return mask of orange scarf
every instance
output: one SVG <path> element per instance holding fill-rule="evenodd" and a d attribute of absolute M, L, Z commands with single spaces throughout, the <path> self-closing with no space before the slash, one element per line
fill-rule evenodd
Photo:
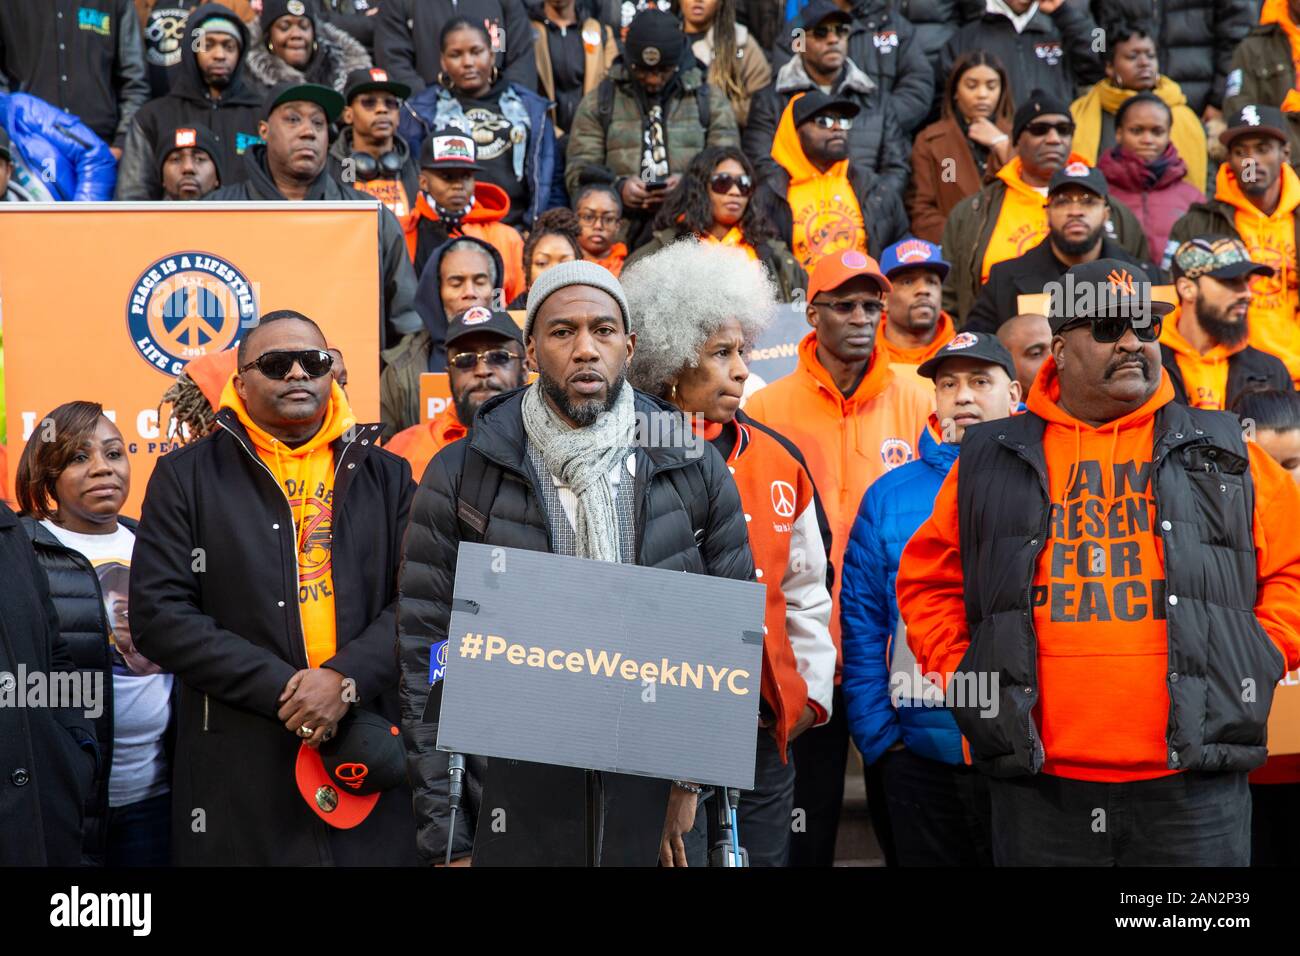
<path fill-rule="evenodd" d="M 746 242 L 741 232 L 737 226 L 733 226 L 720 240 L 709 233 L 700 234 L 701 241 L 713 244 L 742 249 L 751 260 L 757 260 L 758 256 L 753 247 Z"/>
<path fill-rule="evenodd" d="M 1260 20 L 1261 25 L 1276 23 L 1286 35 L 1290 46 L 1293 68 L 1300 64 L 1300 27 L 1292 21 L 1288 6 L 1288 0 L 1265 0 L 1261 11 Z M 1300 68 L 1296 68 L 1295 88 L 1289 91 L 1280 107 L 1285 112 L 1300 112 Z"/>

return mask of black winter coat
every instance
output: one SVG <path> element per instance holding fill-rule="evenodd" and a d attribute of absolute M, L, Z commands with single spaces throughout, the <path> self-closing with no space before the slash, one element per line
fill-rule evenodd
<path fill-rule="evenodd" d="M 418 488 L 405 544 L 398 610 L 402 721 L 415 797 L 419 850 L 427 859 L 442 861 L 448 842 L 447 753 L 436 752 L 437 711 L 430 707 L 430 648 L 447 637 L 459 542 L 465 540 L 544 552 L 552 550 L 545 507 L 528 453 L 521 412 L 523 389 L 492 398 L 479 409 L 469 438 L 446 447 L 431 461 Z M 684 442 L 669 440 L 635 449 L 636 549 L 639 565 L 754 581 L 754 567 L 739 495 L 721 457 L 711 445 L 703 456 L 691 457 Z M 468 758 L 467 808 L 458 816 L 452 855 L 459 858 L 473 850 L 475 865 L 582 865 L 585 859 L 584 773 L 580 770 L 518 761 Z M 603 864 L 654 866 L 663 825 L 670 783 L 606 773 L 608 815 Z M 482 467 L 480 488 L 496 488 L 489 505 L 476 498 L 476 489 L 461 488 L 462 472 L 472 455 Z M 638 391 L 634 401 L 638 414 L 673 415 L 673 406 Z M 486 521 L 468 538 L 457 509 L 477 500 Z M 504 834 L 490 833 L 491 816 L 479 813 L 485 788 L 492 808 L 504 808 L 509 824 Z"/>
<path fill-rule="evenodd" d="M 216 158 L 220 179 L 218 186 L 229 186 L 246 179 L 247 172 L 242 157 L 250 146 L 261 142 L 257 127 L 262 115 L 263 95 L 246 79 L 243 52 L 249 47 L 248 29 L 239 23 L 243 39 L 240 60 L 230 84 L 218 100 L 210 99 L 195 56 L 201 24 L 215 16 L 232 20 L 230 8 L 218 3 L 206 3 L 192 11 L 187 19 L 180 63 L 175 68 L 170 93 L 146 103 L 135 114 L 127 130 L 123 154 L 119 162 L 115 200 L 158 200 L 163 198 L 158 149 L 177 127 L 206 127 L 212 134 L 220 153 Z"/>
<path fill-rule="evenodd" d="M 235 413 L 222 409 L 215 433 L 160 459 L 149 481 L 133 556 L 130 603 L 133 631 L 140 651 L 180 681 L 178 737 L 173 780 L 173 854 L 180 865 L 393 865 L 415 863 L 410 791 L 405 785 L 384 793 L 365 822 L 348 831 L 329 827 L 305 804 L 295 785 L 294 766 L 300 743 L 277 719 L 278 697 L 293 673 L 309 667 L 298 603 L 299 585 L 295 528 L 284 493 L 258 457 Z M 394 651 L 395 607 L 401 541 L 414 489 L 408 463 L 375 446 L 379 425 L 357 425 L 353 436 L 333 443 L 336 466 L 331 553 L 335 600 L 337 653 L 323 665 L 354 681 L 358 705 L 397 723 L 397 671 Z M 195 571 L 196 555 L 204 557 L 203 570 Z M 194 810 L 203 809 L 201 829 Z"/>
<path fill-rule="evenodd" d="M 896 0 L 895 9 L 914 26 L 918 43 L 936 71 L 936 93 L 940 96 L 946 76 L 937 73 L 942 48 L 959 27 L 977 18 L 983 13 L 985 6 L 980 0 Z"/>
<path fill-rule="evenodd" d="M 1190 107 L 1199 116 L 1208 104 L 1222 109 L 1225 83 L 1234 49 L 1258 21 L 1260 0 L 1159 0 L 1092 0 L 1093 17 L 1105 29 L 1118 20 L 1150 22 L 1155 28 L 1160 73 L 1178 82 Z"/>
<path fill-rule="evenodd" d="M 1036 88 L 1050 93 L 1067 105 L 1073 101 L 1081 89 L 1102 80 L 1104 71 L 1100 56 L 1092 50 L 1095 24 L 1086 9 L 1079 9 L 1066 2 L 1050 15 L 1036 12 L 1021 34 L 1017 34 L 1010 20 L 1002 14 L 985 13 L 956 32 L 947 42 L 940 57 L 940 76 L 946 77 L 961 54 L 974 50 L 981 50 L 996 55 L 1008 72 L 1015 106 L 1022 104 Z"/>
<path fill-rule="evenodd" d="M 13 705 L 8 699 L 0 711 L 0 866 L 76 866 L 82 862 L 83 818 L 86 803 L 93 799 L 100 764 L 92 723 L 81 709 Z M 30 541 L 16 516 L 0 501 L 0 700 L 28 692 L 34 673 L 50 677 L 78 670 L 60 628 L 44 574 Z"/>
<path fill-rule="evenodd" d="M 374 48 L 375 65 L 388 71 L 392 79 L 410 86 L 413 95 L 434 84 L 441 69 L 439 41 L 442 27 L 454 17 L 465 17 L 475 22 L 489 22 L 499 33 L 501 44 L 495 58 L 496 66 L 507 80 L 536 91 L 538 84 L 532 29 L 522 0 L 382 0 L 375 27 Z"/>
<path fill-rule="evenodd" d="M 34 547 L 38 562 L 47 576 L 49 591 L 58 619 L 60 633 L 78 671 L 102 674 L 104 693 L 102 714 L 92 721 L 101 759 L 93 793 L 86 805 L 83 849 L 86 861 L 102 866 L 106 837 L 106 815 L 108 807 L 108 784 L 113 760 L 114 710 L 112 658 L 108 640 L 111 627 L 107 617 L 98 577 L 88 558 L 64 545 L 36 519 L 25 515 L 20 520 Z M 119 522 L 133 532 L 137 529 L 137 521 L 119 516 Z"/>

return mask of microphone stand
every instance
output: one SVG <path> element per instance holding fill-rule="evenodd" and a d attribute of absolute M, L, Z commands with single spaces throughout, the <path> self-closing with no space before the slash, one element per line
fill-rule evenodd
<path fill-rule="evenodd" d="M 591 867 L 599 867 L 603 848 L 603 836 L 605 812 L 603 778 L 599 771 L 585 770 L 586 794 L 585 805 L 586 827 L 586 866 Z"/>

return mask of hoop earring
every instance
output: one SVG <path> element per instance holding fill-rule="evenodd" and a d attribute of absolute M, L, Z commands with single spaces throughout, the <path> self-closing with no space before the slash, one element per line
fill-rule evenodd
<path fill-rule="evenodd" d="M 494 65 L 491 76 L 490 85 L 495 85 L 499 79 L 500 73 L 499 69 Z"/>
<path fill-rule="evenodd" d="M 318 51 L 319 45 L 317 41 L 313 41 L 312 50 L 313 54 Z"/>
<path fill-rule="evenodd" d="M 450 89 L 450 84 L 446 79 L 444 71 L 440 70 L 434 80 L 437 84 L 445 89 Z"/>

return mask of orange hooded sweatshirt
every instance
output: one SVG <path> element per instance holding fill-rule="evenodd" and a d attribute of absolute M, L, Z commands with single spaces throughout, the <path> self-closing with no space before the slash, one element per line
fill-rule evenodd
<path fill-rule="evenodd" d="M 1077 420 L 1059 405 L 1059 378 L 1050 356 L 1031 388 L 1027 409 L 1045 419 L 1044 446 L 1052 508 L 1049 537 L 1038 559 L 1032 586 L 1033 622 L 1037 638 L 1040 703 L 1034 712 L 1045 750 L 1044 771 L 1064 778 L 1117 783 L 1168 775 L 1165 739 L 1169 707 L 1166 679 L 1168 650 L 1164 600 L 1163 540 L 1156 534 L 1151 462 L 1155 412 L 1173 399 L 1173 387 L 1164 373 L 1157 391 L 1138 409 L 1097 429 Z M 931 514 L 905 548 L 897 578 L 898 604 L 922 672 L 951 675 L 971 642 L 963 597 L 957 488 L 959 461 L 946 478 Z M 1253 526 L 1258 582 L 1256 612 L 1261 624 L 1292 667 L 1300 660 L 1300 536 L 1293 531 L 1300 519 L 1300 487 L 1252 443 L 1247 446 L 1256 493 Z"/>
<path fill-rule="evenodd" d="M 1288 0 L 1265 0 L 1262 7 L 1259 21 L 1260 25 L 1278 24 L 1286 36 L 1289 42 L 1293 65 L 1296 69 L 1296 87 L 1288 92 L 1280 107 L 1285 112 L 1300 112 L 1300 28 L 1292 19 L 1290 14 Z"/>
<path fill-rule="evenodd" d="M 913 376 L 895 375 L 879 335 L 867 372 L 851 396 L 845 398 L 817 357 L 816 332 L 809 333 L 799 344 L 797 370 L 755 392 L 745 404 L 746 413 L 790 439 L 803 454 L 827 514 L 833 537 L 830 559 L 836 569 L 831 628 L 837 651 L 837 675 L 841 665 L 838 602 L 843 554 L 863 495 L 875 478 L 915 457 L 918 440 L 933 407 L 933 392 L 922 387 Z"/>
<path fill-rule="evenodd" d="M 1215 198 L 1235 207 L 1234 224 L 1253 261 L 1273 266 L 1274 276 L 1256 276 L 1250 281 L 1254 296 L 1248 315 L 1250 326 L 1249 345 L 1282 358 L 1296 383 L 1300 383 L 1300 324 L 1295 316 L 1300 303 L 1300 281 L 1297 276 L 1297 252 L 1295 242 L 1295 213 L 1300 204 L 1300 178 L 1289 164 L 1281 165 L 1282 187 L 1277 208 L 1271 216 L 1266 216 L 1254 206 L 1242 191 L 1228 163 L 1219 166 Z"/>
<path fill-rule="evenodd" d="M 468 430 L 458 419 L 454 403 L 449 402 L 443 412 L 433 419 L 410 427 L 395 434 L 384 447 L 390 452 L 404 458 L 410 463 L 413 476 L 418 483 L 432 458 L 445 446 L 464 437 Z"/>
<path fill-rule="evenodd" d="M 267 433 L 253 421 L 234 387 L 233 375 L 222 393 L 220 406 L 232 408 L 245 428 L 257 454 L 282 489 L 292 512 L 297 548 L 300 617 L 309 665 L 316 668 L 335 655 L 337 642 L 332 557 L 333 503 L 335 467 L 332 443 L 357 423 L 342 389 L 333 380 L 325 418 L 315 436 L 294 449 Z"/>
<path fill-rule="evenodd" d="M 848 176 L 849 159 L 841 160 L 823 173 L 804 155 L 793 119 L 793 106 L 804 93 L 792 98 L 780 118 L 771 153 L 773 160 L 786 170 L 790 178 L 787 197 L 791 209 L 793 226 L 790 249 L 809 274 L 824 256 L 846 249 L 855 249 L 866 254 L 868 233 L 858 201 Z"/>
<path fill-rule="evenodd" d="M 1164 318 L 1160 342 L 1173 352 L 1183 379 L 1190 406 L 1198 408 L 1220 410 L 1226 409 L 1227 387 L 1230 357 L 1247 348 L 1248 342 L 1244 340 L 1232 346 L 1217 344 L 1204 354 L 1200 352 L 1177 330 L 1182 309 L 1178 309 Z"/>
<path fill-rule="evenodd" d="M 592 259 L 583 255 L 588 261 L 592 261 L 608 270 L 614 276 L 619 277 L 628 254 L 628 248 L 623 242 L 617 242 L 611 246 L 608 254 L 603 258 Z"/>
<path fill-rule="evenodd" d="M 932 389 L 934 385 L 931 381 L 920 376 L 917 372 L 918 366 L 938 353 L 955 335 L 955 324 L 951 316 L 945 311 L 940 311 L 934 339 L 927 345 L 915 347 L 904 347 L 891 342 L 885 334 L 886 325 L 882 323 L 879 337 L 883 348 L 889 358 L 891 367 L 900 375 L 910 372 L 923 388 Z"/>
<path fill-rule="evenodd" d="M 1041 192 L 1023 180 L 1023 163 L 1019 156 L 1014 156 L 1012 160 L 998 170 L 995 176 L 1007 186 L 997 220 L 985 250 L 981 268 L 980 284 L 987 283 L 992 265 L 1019 257 L 1041 242 L 1048 234 L 1045 187 Z M 1066 163 L 1078 162 L 1091 166 L 1083 156 L 1072 152 Z"/>
<path fill-rule="evenodd" d="M 502 257 L 504 269 L 503 288 L 506 301 L 512 301 L 525 287 L 523 264 L 523 241 L 517 230 L 502 221 L 510 209 L 509 198 L 505 191 L 492 183 L 477 181 L 475 187 L 474 202 L 462 221 L 457 235 L 465 235 L 479 239 L 495 247 Z M 403 224 L 409 256 L 414 262 L 418 243 L 418 228 L 421 217 L 436 222 L 440 218 L 422 190 L 417 200 L 415 209 Z"/>

